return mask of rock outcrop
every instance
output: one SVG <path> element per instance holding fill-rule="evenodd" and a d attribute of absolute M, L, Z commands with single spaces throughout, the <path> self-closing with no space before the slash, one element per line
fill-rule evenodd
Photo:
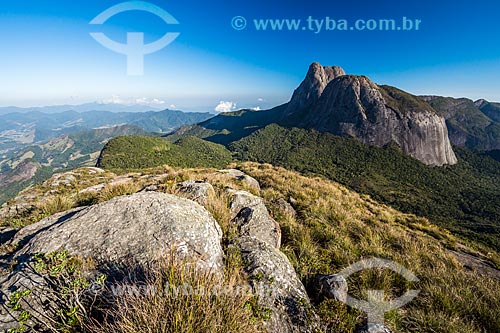
<path fill-rule="evenodd" d="M 305 109 L 296 109 L 295 113 L 289 113 L 287 117 L 293 119 L 297 118 L 299 127 L 311 128 L 321 131 L 330 132 L 336 135 L 356 138 L 365 144 L 381 147 L 394 143 L 400 147 L 402 151 L 426 164 L 440 166 L 446 164 L 456 164 L 457 160 L 450 143 L 444 118 L 425 102 L 416 97 L 395 88 L 377 85 L 364 76 L 344 75 L 330 81 L 324 89 L 317 101 Z M 314 96 L 321 90 L 312 85 L 310 94 Z M 301 86 L 309 86 L 306 82 L 310 82 L 309 73 Z M 302 105 L 291 100 L 289 108 L 295 105 Z M 310 98 L 305 98 L 304 103 L 309 104 Z"/>
<path fill-rule="evenodd" d="M 305 78 L 298 88 L 294 92 L 287 108 L 286 114 L 290 114 L 298 110 L 312 106 L 318 101 L 327 85 L 336 78 L 346 74 L 344 70 L 340 67 L 336 66 L 328 67 L 330 66 L 323 66 L 316 62 L 310 65 L 310 66 Z"/>
<path fill-rule="evenodd" d="M 58 214 L 26 227 L 18 232 L 11 243 L 24 245 L 16 254 L 21 255 L 67 250 L 72 254 L 106 262 L 132 258 L 137 261 L 144 261 L 161 258 L 173 251 L 182 257 L 196 258 L 198 266 L 208 269 L 221 269 L 223 253 L 220 243 L 222 232 L 214 218 L 201 206 L 192 201 L 171 195 L 153 192 L 146 192 L 115 198 L 105 203 L 85 208 L 80 208 L 66 213 Z"/>
<path fill-rule="evenodd" d="M 143 192 L 127 196 L 117 197 L 107 202 L 86 208 L 79 208 L 52 216 L 22 229 L 10 240 L 10 244 L 20 247 L 12 256 L 11 262 L 18 262 L 17 269 L 0 279 L 0 330 L 6 330 L 16 326 L 16 319 L 5 305 L 14 291 L 38 290 L 37 295 L 43 295 L 40 299 L 36 298 L 30 299 L 29 307 L 38 312 L 48 312 L 46 303 L 43 282 L 29 264 L 30 260 L 35 254 L 67 250 L 70 254 L 85 258 L 92 258 L 98 264 L 119 264 L 125 262 L 147 263 L 172 255 L 179 259 L 191 262 L 200 269 L 212 272 L 222 272 L 224 253 L 221 246 L 222 232 L 218 224 L 208 211 L 194 201 L 167 194 L 152 192 Z"/>
<path fill-rule="evenodd" d="M 234 223 L 238 225 L 240 236 L 245 236 L 252 237 L 266 243 L 275 248 L 279 248 L 281 244 L 281 230 L 279 225 L 275 220 L 271 218 L 262 198 L 253 195 L 245 191 L 230 191 L 228 192 L 232 193 L 232 197 L 230 205 L 231 210 Z"/>
<path fill-rule="evenodd" d="M 245 268 L 250 277 L 250 283 L 257 294 L 259 306 L 271 310 L 270 320 L 265 323 L 268 332 L 279 333 L 303 333 L 314 332 L 317 320 L 304 287 L 287 257 L 279 249 L 281 238 L 281 233 L 278 223 L 271 218 L 262 199 L 244 191 L 228 190 L 232 197 L 230 206 L 233 220 L 239 227 L 239 235 L 235 242 L 241 253 L 245 264 Z"/>

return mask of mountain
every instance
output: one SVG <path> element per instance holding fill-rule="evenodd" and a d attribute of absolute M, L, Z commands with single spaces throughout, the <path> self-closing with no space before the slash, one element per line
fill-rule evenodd
<path fill-rule="evenodd" d="M 272 124 L 230 145 L 230 150 L 234 152 L 238 160 L 267 163 L 308 174 L 319 174 L 347 186 L 360 193 L 367 194 L 379 201 L 405 212 L 428 218 L 434 223 L 468 239 L 473 239 L 500 251 L 500 191 L 498 185 L 500 178 L 500 163 L 483 154 L 476 154 L 464 148 L 456 148 L 459 164 L 438 168 L 431 168 L 402 153 L 401 149 L 396 144 L 383 148 L 365 145 L 355 139 L 339 137 L 326 132 L 296 128 L 291 129 Z"/>
<path fill-rule="evenodd" d="M 209 167 L 222 168 L 228 165 L 232 160 L 231 153 L 224 146 L 203 140 L 196 137 L 185 137 L 171 143 L 163 138 L 157 137 L 133 136 L 122 136 L 111 140 L 104 147 L 98 159 L 97 166 L 109 169 L 133 169 L 148 168 L 166 165 L 173 167 Z"/>
<path fill-rule="evenodd" d="M 173 134 L 172 139 L 182 135 L 192 135 L 201 137 L 211 141 L 227 144 L 240 139 L 274 122 L 285 127 L 297 127 L 331 133 L 339 136 L 355 138 L 367 145 L 382 147 L 394 143 L 400 147 L 403 152 L 429 165 L 454 165 L 457 160 L 450 144 L 444 118 L 429 105 L 417 97 L 392 87 L 377 85 L 364 76 L 346 75 L 340 67 L 324 67 L 317 63 L 312 63 L 304 80 L 295 91 L 289 103 L 270 110 L 253 112 L 248 110 L 222 114 L 194 126 L 181 128 Z"/>
<path fill-rule="evenodd" d="M 164 109 L 160 107 L 148 105 L 134 104 L 127 105 L 114 103 L 99 103 L 95 102 L 93 103 L 89 103 L 78 105 L 59 105 L 39 107 L 29 107 L 25 108 L 12 106 L 8 107 L 0 107 L 0 115 L 5 115 L 11 113 L 30 113 L 34 112 L 51 113 L 59 113 L 67 111 L 85 112 L 92 111 L 126 112 L 135 112 L 158 111 Z"/>
<path fill-rule="evenodd" d="M 465 147 L 470 149 L 488 151 L 496 150 L 500 149 L 500 105 L 495 103 L 491 103 L 484 100 L 480 100 L 475 102 L 466 98 L 457 98 L 434 96 L 422 96 L 421 98 L 427 102 L 445 118 L 448 129 L 450 140 L 454 146 Z"/>
<path fill-rule="evenodd" d="M 117 113 L 106 111 L 90 111 L 86 112 L 68 111 L 49 114 L 37 111 L 26 113 L 13 113 L 0 116 L 0 140 L 8 140 L 26 143 L 30 143 L 42 141 L 67 133 L 98 128 L 111 127 L 124 124 L 137 126 L 149 132 L 168 132 L 180 126 L 200 122 L 213 116 L 208 113 L 186 113 L 181 111 L 167 110 L 162 111 L 138 112 L 139 113 L 121 112 Z"/>
<path fill-rule="evenodd" d="M 64 134 L 45 142 L 28 146 L 15 153 L 12 157 L 0 161 L 0 187 L 2 190 L 0 193 L 0 205 L 24 188 L 34 183 L 42 181 L 57 171 L 71 169 L 82 166 L 94 166 L 104 145 L 110 140 L 118 136 L 129 135 L 147 135 L 148 133 L 138 127 L 125 125 L 116 127 Z"/>
<path fill-rule="evenodd" d="M 491 119 L 496 122 L 500 122 L 500 103 L 497 103 L 489 102 L 483 99 L 481 99 L 474 102 L 474 104 L 487 116 Z"/>

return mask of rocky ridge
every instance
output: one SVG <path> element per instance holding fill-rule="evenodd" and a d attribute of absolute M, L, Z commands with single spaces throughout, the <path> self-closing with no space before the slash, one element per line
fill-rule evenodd
<path fill-rule="evenodd" d="M 343 70 L 338 67 L 323 67 L 314 62 L 310 68 L 303 82 L 294 94 L 287 108 L 286 118 L 290 118 L 295 124 L 289 124 L 300 127 L 311 128 L 324 132 L 330 132 L 336 135 L 356 138 L 365 144 L 381 147 L 394 143 L 400 147 L 402 151 L 426 164 L 438 166 L 457 163 L 457 159 L 452 149 L 448 136 L 448 132 L 444 118 L 427 104 L 416 97 L 395 88 L 384 86 L 378 86 L 365 76 L 345 75 Z"/>
<path fill-rule="evenodd" d="M 153 188 L 149 185 L 143 191 L 127 196 L 120 196 L 100 204 L 77 208 L 51 216 L 13 233 L 5 244 L 15 250 L 8 255 L 8 261 L 17 263 L 13 271 L 0 277 L 1 295 L 0 330 L 12 329 L 17 325 L 16 315 L 5 306 L 14 293 L 29 290 L 43 295 L 46 286 L 33 270 L 30 260 L 35 254 L 66 251 L 79 257 L 90 258 L 99 265 L 117 264 L 121 262 L 151 262 L 166 256 L 173 256 L 182 260 L 187 258 L 201 270 L 207 270 L 217 274 L 223 272 L 224 253 L 221 244 L 222 232 L 218 223 L 203 206 L 214 192 L 212 184 L 202 181 L 189 180 L 179 184 L 175 195 L 155 192 L 159 187 Z M 262 198 L 243 190 L 227 188 L 226 192 L 230 199 L 231 221 L 237 225 L 238 233 L 230 246 L 238 248 L 244 260 L 249 284 L 258 297 L 258 305 L 271 311 L 270 319 L 263 324 L 268 332 L 313 332 L 316 320 L 306 291 L 288 259 L 279 249 L 281 240 L 280 226 L 269 214 Z M 228 177 L 257 192 L 258 181 L 238 170 L 228 169 L 217 172 L 217 177 Z M 24 301 L 36 312 L 48 314 L 53 313 L 47 298 L 27 297 Z M 78 173 L 57 175 L 49 183 L 54 187 L 68 187 Z M 135 178 L 122 176 L 119 183 L 127 183 Z M 96 174 L 103 173 L 101 169 L 91 168 Z"/>

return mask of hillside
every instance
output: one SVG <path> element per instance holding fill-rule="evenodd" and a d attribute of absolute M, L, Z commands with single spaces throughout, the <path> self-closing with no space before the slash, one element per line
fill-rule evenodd
<path fill-rule="evenodd" d="M 393 143 L 399 146 L 404 154 L 414 157 L 425 164 L 434 166 L 453 165 L 457 160 L 450 143 L 444 118 L 422 99 L 393 87 L 377 85 L 366 76 L 346 75 L 343 69 L 337 66 L 323 66 L 318 63 L 312 63 L 309 68 L 304 80 L 294 92 L 290 102 L 266 111 L 254 111 L 244 110 L 218 115 L 204 122 L 178 129 L 169 135 L 174 140 L 185 135 L 195 136 L 226 145 L 249 135 L 255 131 L 270 124 L 275 123 L 288 128 L 295 127 L 331 133 L 342 137 L 355 138 L 366 145 L 380 147 Z"/>
<path fill-rule="evenodd" d="M 391 146 L 384 149 L 366 146 L 355 140 L 342 138 L 330 134 L 294 128 L 288 129 L 275 125 L 271 125 L 230 145 L 230 149 L 236 152 L 239 160 L 272 164 L 307 173 L 320 174 L 348 186 L 358 192 L 368 194 L 378 200 L 403 211 L 426 217 L 435 223 L 469 239 L 475 239 L 500 251 L 500 190 L 498 186 L 500 179 L 500 163 L 484 155 L 477 155 L 465 149 L 456 149 L 460 163 L 444 168 L 430 168 L 412 158 L 402 155 L 397 146 Z"/>
<path fill-rule="evenodd" d="M 423 96 L 422 99 L 428 102 L 431 106 L 445 117 L 450 139 L 453 145 L 478 150 L 496 150 L 500 149 L 500 112 L 497 104 L 484 101 L 478 103 L 466 98 L 457 99 L 449 97 L 429 96 Z"/>
<path fill-rule="evenodd" d="M 162 138 L 156 137 L 134 136 L 122 136 L 112 140 L 103 148 L 97 164 L 100 167 L 108 169 L 136 169 L 166 165 L 177 167 L 214 167 L 223 168 L 232 161 L 231 154 L 224 146 L 216 144 L 194 137 L 185 137 L 172 143 Z"/>
<path fill-rule="evenodd" d="M 365 300 L 367 289 L 383 290 L 390 299 L 409 289 L 420 289 L 419 296 L 403 308 L 390 312 L 385 316 L 386 324 L 395 332 L 432 332 L 457 333 L 496 332 L 500 330 L 500 285 L 495 265 L 500 265 L 500 258 L 496 252 L 481 253 L 461 244 L 457 238 L 422 218 L 399 212 L 364 195 L 360 195 L 339 184 L 320 177 L 306 176 L 267 164 L 243 163 L 237 167 L 260 182 L 261 190 L 251 189 L 252 193 L 261 197 L 271 215 L 280 225 L 282 242 L 281 249 L 291 263 L 301 282 L 308 288 L 310 298 L 314 299 L 311 287 L 316 274 L 332 274 L 363 258 L 376 257 L 392 260 L 410 269 L 420 281 L 412 283 L 387 270 L 373 269 L 361 272 L 348 278 L 349 295 Z M 79 214 L 70 213 L 68 218 L 59 219 L 56 228 L 70 227 L 72 216 L 80 218 L 101 208 L 114 209 L 125 214 L 129 210 L 147 209 L 148 203 L 126 209 L 117 206 L 131 194 L 146 189 L 185 197 L 180 181 L 189 180 L 209 183 L 216 190 L 202 203 L 223 229 L 222 247 L 227 254 L 225 263 L 227 278 L 220 282 L 225 284 L 261 281 L 272 286 L 275 278 L 267 280 L 263 272 L 245 275 L 245 263 L 234 249 L 238 229 L 232 218 L 228 187 L 241 191 L 250 189 L 246 184 L 224 172 L 217 172 L 212 169 L 182 169 L 160 167 L 153 169 L 144 169 L 139 173 L 127 172 L 116 174 L 94 168 L 80 169 L 58 175 L 22 193 L 13 205 L 32 206 L 29 211 L 12 215 L 4 221 L 17 229 L 58 212 L 82 205 L 95 205 L 89 210 L 78 209 Z M 168 327 L 174 332 L 185 332 L 181 327 L 193 327 L 203 313 L 209 313 L 212 321 L 222 321 L 210 327 L 225 327 L 225 332 L 237 333 L 264 332 L 258 325 L 273 325 L 269 321 L 279 309 L 259 308 L 255 299 L 223 298 L 224 294 L 208 298 L 190 294 L 177 298 L 168 293 L 143 297 L 117 295 L 112 304 L 98 298 L 74 309 L 76 315 L 68 314 L 54 320 L 75 331 L 86 324 L 90 332 L 117 332 L 130 333 L 147 328 L 154 332 Z M 312 302 L 311 311 L 317 314 L 315 332 L 353 333 L 364 323 L 365 315 L 332 298 Z M 66 279 L 86 277 L 84 270 L 94 266 L 77 266 L 71 275 L 63 275 L 67 266 L 76 262 L 63 253 L 36 257 L 38 265 L 45 264 L 51 275 L 41 275 L 56 283 L 55 288 L 68 288 L 83 295 L 83 291 Z M 156 283 L 182 283 L 188 281 L 202 287 L 208 282 L 203 276 L 183 273 L 181 265 L 171 268 L 150 264 L 143 273 L 168 279 L 152 280 Z M 113 237 L 114 232 L 89 234 L 89 230 L 77 239 L 69 234 L 67 242 L 73 243 L 82 237 L 86 239 Z M 127 243 L 150 234 L 142 230 L 121 240 Z M 9 262 L 8 252 L 2 258 L 5 267 L 10 266 L 14 273 L 23 266 Z M 98 312 L 108 310 L 115 320 L 102 323 Z M 73 307 L 72 298 L 63 298 L 59 306 Z M 84 230 L 99 222 L 99 218 L 94 218 L 83 224 Z M 20 237 L 40 228 L 32 224 L 27 230 L 20 231 Z M 151 227 L 161 221 L 163 213 L 158 213 Z M 50 233 L 53 227 L 39 229 L 39 234 Z M 127 274 L 136 267 L 128 265 L 121 269 Z M 104 279 L 107 289 L 113 286 L 113 279 Z M 7 246 L 0 251 L 16 251 L 17 247 Z M 1 233 L 2 237 L 17 237 L 10 232 Z M 105 254 L 110 249 L 104 248 L 92 253 Z M 26 303 L 19 299 L 19 314 Z M 42 319 L 33 311 L 31 320 Z M 302 332 L 313 332 L 301 326 L 296 326 Z M 113 198 L 113 205 L 100 206 Z M 256 251 L 265 256 L 265 246 Z M 55 295 L 64 295 L 60 289 L 54 289 Z M 166 236 L 160 231 L 153 239 Z M 282 313 L 282 318 L 298 314 Z M 308 300 L 301 300 L 302 307 L 306 307 Z M 150 196 L 141 193 L 140 201 Z M 243 305 L 249 312 L 239 312 Z M 278 276 L 281 282 L 289 277 Z M 99 324 L 91 321 L 99 317 Z M 51 222 L 49 218 L 41 227 Z"/>
<path fill-rule="evenodd" d="M 147 135 L 147 132 L 137 127 L 131 126 L 118 126 L 116 127 L 65 134 L 45 142 L 28 146 L 15 154 L 11 158 L 0 161 L 0 186 L 2 190 L 0 193 L 0 205 L 23 189 L 33 184 L 44 180 L 58 170 L 65 170 L 83 166 L 94 166 L 96 163 L 101 150 L 106 142 L 117 136 L 124 135 Z"/>

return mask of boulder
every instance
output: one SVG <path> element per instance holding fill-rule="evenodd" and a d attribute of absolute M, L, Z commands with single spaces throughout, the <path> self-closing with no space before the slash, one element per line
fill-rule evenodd
<path fill-rule="evenodd" d="M 323 299 L 334 299 L 341 302 L 346 302 L 347 298 L 348 289 L 348 285 L 346 279 L 341 275 L 335 274 L 330 275 L 319 275 L 314 278 L 311 282 L 311 287 L 313 295 L 316 301 L 319 302 Z"/>
<path fill-rule="evenodd" d="M 278 198 L 280 199 L 275 200 L 274 203 L 276 207 L 281 214 L 286 215 L 293 217 L 297 217 L 297 213 L 291 204 L 284 199 L 282 198 Z"/>
<path fill-rule="evenodd" d="M 274 247 L 279 248 L 281 244 L 281 230 L 279 225 L 275 220 L 271 218 L 262 198 L 253 195 L 245 191 L 232 191 L 233 196 L 231 200 L 230 207 L 234 222 L 238 225 L 240 236 L 250 236 L 265 242 Z"/>
<path fill-rule="evenodd" d="M 146 261 L 159 258 L 169 253 L 172 249 L 177 253 L 188 258 L 196 258 L 199 266 L 211 269 L 218 269 L 222 267 L 223 252 L 220 243 L 222 232 L 214 218 L 201 206 L 190 200 L 171 195 L 154 192 L 145 192 L 119 197 L 104 203 L 86 208 L 82 208 L 55 215 L 20 230 L 13 239 L 13 243 L 26 244 L 16 253 L 19 255 L 66 250 L 73 254 L 83 257 L 90 257 L 103 262 L 115 261 L 126 258 L 132 258 L 138 261 Z"/>
<path fill-rule="evenodd" d="M 223 170 L 219 170 L 219 173 L 225 174 L 233 178 L 242 182 L 250 188 L 255 190 L 260 191 L 260 185 L 258 181 L 252 177 L 251 177 L 247 175 L 241 171 L 236 169 L 225 169 Z"/>
<path fill-rule="evenodd" d="M 55 215 L 20 230 L 9 243 L 18 246 L 19 250 L 14 253 L 10 261 L 19 263 L 14 271 L 0 278 L 0 332 L 17 326 L 16 317 L 5 305 L 14 291 L 37 290 L 37 295 L 43 295 L 38 299 L 30 299 L 29 304 L 32 310 L 40 313 L 50 311 L 46 305 L 44 284 L 33 270 L 30 261 L 34 254 L 67 250 L 70 254 L 86 258 L 93 258 L 98 265 L 127 262 L 147 263 L 173 254 L 180 259 L 186 259 L 200 269 L 217 273 L 223 270 L 223 251 L 221 245 L 222 232 L 217 222 L 202 206 L 190 200 L 171 195 L 154 192 L 144 192 L 126 196 L 118 197 L 101 204 L 85 208 L 79 208 Z"/>
<path fill-rule="evenodd" d="M 270 319 L 265 324 L 267 331 L 271 333 L 302 333 L 315 332 L 316 326 L 318 320 L 312 309 L 305 289 L 288 259 L 282 252 L 265 242 L 253 237 L 243 236 L 238 239 L 238 244 L 245 264 L 246 270 L 250 278 L 250 282 L 258 297 L 258 305 L 262 308 L 270 310 Z"/>
<path fill-rule="evenodd" d="M 209 195 L 215 193 L 212 185 L 208 183 L 197 181 L 192 180 L 188 180 L 179 184 L 178 185 L 180 193 L 184 195 L 185 197 L 198 203 L 201 205 L 206 205 L 208 201 Z"/>

